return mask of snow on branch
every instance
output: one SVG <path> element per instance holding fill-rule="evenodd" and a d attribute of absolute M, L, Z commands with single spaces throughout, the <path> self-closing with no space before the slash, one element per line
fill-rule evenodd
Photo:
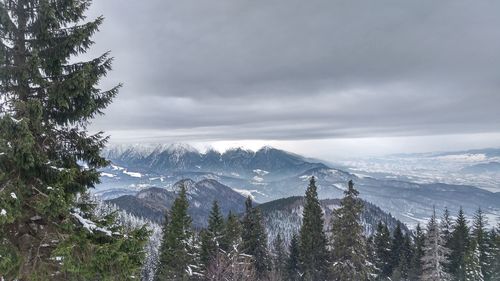
<path fill-rule="evenodd" d="M 92 231 L 98 231 L 103 233 L 107 235 L 108 236 L 112 236 L 112 232 L 109 230 L 98 226 L 93 222 L 90 220 L 83 218 L 80 214 L 76 213 L 72 213 L 73 216 L 81 223 L 83 227 L 89 231 L 91 233 L 95 233 Z"/>

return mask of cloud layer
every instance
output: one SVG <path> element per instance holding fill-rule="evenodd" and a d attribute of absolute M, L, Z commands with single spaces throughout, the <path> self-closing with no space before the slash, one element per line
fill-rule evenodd
<path fill-rule="evenodd" d="M 203 1 L 151 0 L 145 1 L 107 0 L 94 2 L 90 16 L 103 14 L 107 19 L 96 39 L 94 54 L 110 49 L 116 59 L 114 71 L 103 85 L 107 86 L 120 81 L 126 85 L 103 117 L 96 120 L 93 129 L 152 138 L 161 136 L 164 140 L 181 141 L 208 141 L 248 139 L 287 140 L 396 136 L 419 136 L 445 134 L 500 133 L 500 71 L 500 28 L 500 1 L 463 1 L 455 0 L 391 1 L 271 0 L 267 1 L 233 0 Z"/>

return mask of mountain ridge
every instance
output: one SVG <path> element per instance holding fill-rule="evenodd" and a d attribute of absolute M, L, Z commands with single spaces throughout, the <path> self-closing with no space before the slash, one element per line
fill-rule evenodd
<path fill-rule="evenodd" d="M 263 203 L 285 197 L 302 195 L 309 178 L 314 175 L 317 179 L 318 193 L 321 199 L 342 197 L 347 181 L 353 180 L 361 194 L 361 198 L 378 206 L 410 225 L 414 226 L 430 217 L 435 206 L 438 210 L 448 207 L 453 215 L 461 205 L 465 212 L 472 215 L 479 206 L 483 206 L 486 214 L 495 220 L 500 214 L 500 193 L 493 193 L 473 186 L 436 183 L 418 183 L 397 179 L 379 178 L 329 167 L 323 163 L 310 163 L 305 157 L 270 147 L 266 147 L 255 152 L 239 148 L 230 149 L 223 153 L 208 149 L 204 154 L 177 144 L 174 149 L 166 149 L 170 146 L 161 146 L 153 149 L 154 153 L 145 156 L 142 149 L 134 153 L 134 148 L 124 149 L 121 155 L 110 153 L 112 162 L 123 167 L 113 166 L 103 169 L 103 183 L 98 186 L 96 193 L 107 195 L 107 199 L 125 194 L 127 189 L 131 190 L 129 195 L 133 195 L 143 189 L 154 186 L 169 189 L 178 181 L 187 178 L 197 181 L 212 179 L 225 185 L 240 193 L 251 196 L 258 202 Z M 172 153 L 180 150 L 184 153 Z"/>

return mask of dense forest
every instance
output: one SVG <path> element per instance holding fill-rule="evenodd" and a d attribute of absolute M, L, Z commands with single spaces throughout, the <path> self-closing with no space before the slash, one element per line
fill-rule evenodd
<path fill-rule="evenodd" d="M 399 226 L 391 233 L 386 225 L 380 222 L 373 236 L 365 237 L 360 219 L 362 203 L 351 181 L 339 208 L 335 210 L 330 225 L 331 232 L 325 232 L 323 215 L 317 195 L 315 181 L 313 177 L 306 191 L 306 201 L 303 213 L 303 222 L 299 232 L 294 234 L 290 243 L 286 246 L 280 234 L 269 246 L 259 207 L 253 207 L 251 199 L 247 200 L 246 211 L 240 218 L 233 213 L 224 219 L 217 202 L 213 202 L 208 227 L 197 233 L 192 231 L 190 218 L 187 213 L 188 204 L 185 189 L 181 190 L 165 221 L 158 262 L 154 280 L 498 280 L 500 271 L 500 237 L 496 229 L 487 230 L 486 219 L 479 208 L 470 226 L 461 210 L 453 221 L 446 208 L 440 218 L 434 215 L 423 230 L 419 224 L 414 232 L 405 232 Z"/>

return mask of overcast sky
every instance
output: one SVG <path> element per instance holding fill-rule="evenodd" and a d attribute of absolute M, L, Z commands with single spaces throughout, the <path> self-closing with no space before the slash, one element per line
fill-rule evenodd
<path fill-rule="evenodd" d="M 211 1 L 189 0 L 96 0 L 90 12 L 90 18 L 103 13 L 106 19 L 96 40 L 91 56 L 110 49 L 115 59 L 114 70 L 102 84 L 104 88 L 120 81 L 125 84 L 119 95 L 103 116 L 94 121 L 91 130 L 103 130 L 110 134 L 112 142 L 187 142 L 200 146 L 208 144 L 220 148 L 237 145 L 253 148 L 268 144 L 317 157 L 330 158 L 345 156 L 500 146 L 500 1 L 421 0 L 417 1 L 295 0 L 221 0 Z"/>

